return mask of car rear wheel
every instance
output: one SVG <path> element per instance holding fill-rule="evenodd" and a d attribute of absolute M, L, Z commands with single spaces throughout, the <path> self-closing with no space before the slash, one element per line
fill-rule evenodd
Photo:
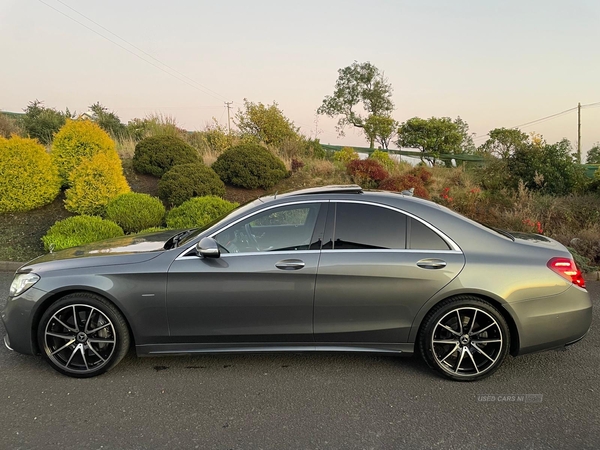
<path fill-rule="evenodd" d="M 103 298 L 89 293 L 74 293 L 66 296 L 54 303 L 44 312 L 38 327 L 38 342 L 40 350 L 50 365 L 60 373 L 73 377 L 84 378 L 99 375 L 111 369 L 124 357 L 128 350 L 130 342 L 128 327 L 122 315 L 112 304 Z"/>
<path fill-rule="evenodd" d="M 491 304 L 478 298 L 469 296 L 462 296 L 444 301 L 437 306 L 425 317 L 419 337 L 419 346 L 423 357 L 429 366 L 450 379 L 462 381 L 473 381 L 489 376 L 498 369 L 506 357 L 510 344 L 510 330 L 502 314 Z"/>

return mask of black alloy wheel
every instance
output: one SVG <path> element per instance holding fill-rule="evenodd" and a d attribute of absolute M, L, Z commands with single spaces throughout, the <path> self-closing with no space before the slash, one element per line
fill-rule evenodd
<path fill-rule="evenodd" d="M 460 381 L 473 381 L 487 377 L 499 368 L 507 355 L 510 344 L 510 330 L 502 314 L 491 304 L 478 298 L 469 296 L 462 296 L 441 302 L 424 319 L 419 338 L 419 346 L 423 357 L 429 366 L 448 378 Z"/>
<path fill-rule="evenodd" d="M 39 323 L 37 336 L 40 350 L 50 365 L 59 372 L 73 377 L 84 378 L 99 375 L 113 368 L 127 353 L 130 343 L 129 331 L 124 318 L 114 306 L 104 298 L 88 293 L 74 293 L 66 296 L 51 305 L 44 313 Z"/>

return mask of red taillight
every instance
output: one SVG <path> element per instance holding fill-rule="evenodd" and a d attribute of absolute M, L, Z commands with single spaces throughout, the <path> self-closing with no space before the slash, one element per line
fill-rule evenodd
<path fill-rule="evenodd" d="M 585 288 L 585 281 L 580 271 L 577 267 L 574 261 L 571 259 L 560 257 L 555 257 L 550 260 L 547 264 L 548 268 L 574 284 L 582 288 Z"/>

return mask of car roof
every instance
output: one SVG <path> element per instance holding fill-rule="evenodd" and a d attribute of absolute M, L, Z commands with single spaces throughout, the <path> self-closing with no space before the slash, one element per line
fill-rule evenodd
<path fill-rule="evenodd" d="M 354 184 L 350 185 L 330 185 L 326 186 L 309 188 L 285 193 L 279 197 L 287 197 L 299 195 L 321 194 L 344 193 L 354 193 L 358 194 L 363 193 L 363 189 L 359 185 Z"/>
<path fill-rule="evenodd" d="M 348 185 L 331 185 L 304 189 L 271 195 L 266 197 L 261 197 L 261 201 L 271 201 L 283 199 L 289 200 L 297 196 L 303 196 L 312 197 L 316 199 L 323 196 L 329 199 L 339 198 L 348 200 L 357 195 L 364 196 L 366 200 L 386 199 L 394 204 L 397 199 L 401 198 L 410 202 L 419 203 L 436 208 L 440 208 L 436 203 L 429 200 L 418 198 L 411 195 L 407 195 L 403 192 L 397 192 L 381 190 L 364 190 L 361 186 L 354 184 Z"/>

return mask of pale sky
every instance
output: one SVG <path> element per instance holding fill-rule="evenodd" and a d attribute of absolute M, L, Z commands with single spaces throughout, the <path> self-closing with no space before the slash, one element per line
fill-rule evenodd
<path fill-rule="evenodd" d="M 289 118 L 308 136 L 315 136 L 315 112 L 325 96 L 332 93 L 338 69 L 357 62 L 369 61 L 384 72 L 394 88 L 395 119 L 401 122 L 413 117 L 461 116 L 477 135 L 485 135 L 491 128 L 516 126 L 584 104 L 600 102 L 600 0 L 463 0 L 447 1 L 321 0 L 317 1 L 233 0 L 143 0 L 0 0 L 0 110 L 18 112 L 36 98 L 57 109 L 83 112 L 96 100 L 118 113 L 123 121 L 155 112 L 171 115 L 187 130 L 201 129 L 214 117 L 226 125 L 227 117 L 224 101 L 233 101 L 236 110 L 245 99 L 268 104 L 275 100 Z M 549 143 L 568 137 L 575 146 L 577 135 L 577 115 L 575 111 L 521 129 L 541 133 Z M 319 137 L 323 143 L 367 146 L 362 134 L 349 130 L 344 139 L 337 136 L 334 119 L 319 118 Z M 582 110 L 582 152 L 600 140 L 600 104 Z M 45 5 L 50 5 L 167 71 L 186 81 L 178 80 Z M 160 63 L 81 16 L 78 12 L 160 61 Z"/>

